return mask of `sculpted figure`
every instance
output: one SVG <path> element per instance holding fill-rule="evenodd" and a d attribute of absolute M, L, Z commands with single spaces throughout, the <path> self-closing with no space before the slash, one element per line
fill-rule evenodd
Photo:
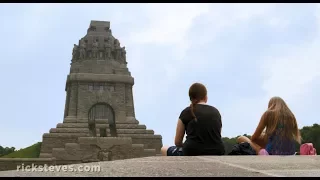
<path fill-rule="evenodd" d="M 121 51 L 121 62 L 126 63 L 126 51 L 124 46 L 123 49 L 122 47 L 120 53 Z"/>
<path fill-rule="evenodd" d="M 81 40 L 80 43 L 80 58 L 81 60 L 85 59 L 86 55 L 86 44 L 84 40 Z"/>
<path fill-rule="evenodd" d="M 91 26 L 88 30 L 89 31 L 96 31 L 96 27 L 95 26 Z"/>
<path fill-rule="evenodd" d="M 115 58 L 115 60 L 119 60 L 121 56 L 121 50 L 120 43 L 118 39 L 115 39 L 114 44 Z"/>
<path fill-rule="evenodd" d="M 98 50 L 99 44 L 97 40 L 94 40 L 93 44 L 92 45 L 92 57 L 94 58 L 98 58 Z"/>
<path fill-rule="evenodd" d="M 112 49 L 110 38 L 109 37 L 106 39 L 105 40 L 104 46 L 105 50 L 105 59 L 111 59 L 111 47 Z"/>
<path fill-rule="evenodd" d="M 116 48 L 120 48 L 120 43 L 118 39 L 115 39 L 114 42 L 114 47 Z"/>
<path fill-rule="evenodd" d="M 107 33 L 108 31 L 110 36 L 112 33 L 111 29 L 108 27 L 107 27 L 104 29 Z"/>
<path fill-rule="evenodd" d="M 75 60 L 78 58 L 78 50 L 79 48 L 75 43 L 74 46 L 72 54 L 72 59 Z"/>

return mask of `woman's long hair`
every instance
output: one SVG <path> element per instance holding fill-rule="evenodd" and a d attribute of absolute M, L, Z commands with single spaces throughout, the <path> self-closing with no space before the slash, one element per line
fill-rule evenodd
<path fill-rule="evenodd" d="M 268 110 L 263 114 L 262 118 L 266 125 L 266 133 L 269 137 L 270 136 L 274 133 L 279 126 L 282 126 L 279 136 L 284 137 L 289 139 L 293 139 L 299 143 L 301 143 L 301 138 L 300 131 L 299 131 L 296 119 L 294 115 L 289 108 L 283 99 L 279 97 L 274 97 L 270 99 L 268 106 Z"/>
<path fill-rule="evenodd" d="M 196 83 L 192 84 L 189 90 L 189 97 L 191 102 L 190 107 L 192 117 L 197 121 L 197 119 L 194 112 L 195 108 L 195 105 L 199 103 L 201 101 L 205 99 L 207 95 L 207 90 L 205 86 L 203 84 L 199 83 Z"/>

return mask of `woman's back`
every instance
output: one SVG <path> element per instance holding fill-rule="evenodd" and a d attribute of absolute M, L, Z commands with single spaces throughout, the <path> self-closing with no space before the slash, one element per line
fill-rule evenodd
<path fill-rule="evenodd" d="M 285 127 L 283 125 L 279 125 L 275 130 L 273 134 L 268 138 L 268 143 L 266 147 L 266 149 L 270 156 L 271 155 L 291 155 L 295 154 L 296 150 L 296 142 L 294 139 L 290 139 L 282 135 L 281 132 L 283 132 Z"/>
<path fill-rule="evenodd" d="M 296 143 L 301 143 L 301 138 L 296 119 L 294 115 L 289 108 L 283 99 L 279 97 L 272 97 L 269 101 L 268 105 L 268 109 L 264 112 L 256 129 L 251 138 L 251 140 L 245 137 L 241 136 L 237 139 L 238 143 L 245 142 L 249 142 L 250 144 L 255 150 L 257 154 L 282 155 L 291 155 L 295 154 L 295 149 Z M 267 153 L 264 151 L 266 149 Z"/>
<path fill-rule="evenodd" d="M 190 156 L 203 155 L 223 155 L 225 152 L 224 146 L 221 137 L 221 129 L 222 127 L 221 116 L 218 110 L 210 105 L 202 104 L 196 104 L 194 107 L 194 112 L 196 119 L 192 116 L 190 107 L 185 108 L 182 112 L 180 116 L 181 121 L 184 123 L 186 130 L 186 140 L 183 146 L 184 155 Z"/>

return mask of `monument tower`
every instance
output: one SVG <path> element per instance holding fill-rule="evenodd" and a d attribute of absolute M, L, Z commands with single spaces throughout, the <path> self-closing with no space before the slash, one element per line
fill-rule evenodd
<path fill-rule="evenodd" d="M 66 85 L 65 89 L 66 93 L 66 99 L 63 123 L 59 123 L 56 128 L 50 129 L 50 133 L 44 133 L 40 157 L 54 157 L 63 161 L 69 162 L 78 161 L 79 157 L 71 157 L 69 150 L 81 152 L 85 144 L 91 146 L 99 141 L 98 150 L 102 149 L 101 141 L 108 144 L 116 142 L 121 144 L 120 141 L 131 143 L 133 148 L 132 152 L 140 146 L 140 155 L 136 153 L 134 157 L 141 156 L 155 155 L 160 153 L 160 149 L 162 145 L 162 137 L 154 134 L 153 130 L 146 130 L 146 125 L 140 125 L 135 117 L 132 87 L 134 84 L 134 80 L 127 67 L 126 53 L 126 49 L 120 45 L 120 41 L 113 36 L 110 27 L 110 22 L 102 21 L 91 21 L 90 25 L 85 36 L 73 47 L 70 73 L 67 77 Z M 130 158 L 134 156 L 129 155 L 125 155 L 113 159 Z M 94 157 L 97 154 L 91 153 Z"/>

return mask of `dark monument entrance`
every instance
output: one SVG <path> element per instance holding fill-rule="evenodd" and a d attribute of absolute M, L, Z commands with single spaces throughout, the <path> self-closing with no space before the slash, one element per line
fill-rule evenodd
<path fill-rule="evenodd" d="M 90 108 L 88 116 L 88 121 L 90 133 L 91 136 L 96 137 L 97 133 L 96 128 L 96 120 L 104 121 L 108 123 L 110 131 L 110 133 L 112 137 L 116 137 L 117 136 L 116 129 L 115 121 L 114 112 L 111 106 L 105 103 L 97 103 Z M 106 137 L 107 135 L 107 133 L 106 128 L 100 128 L 100 137 Z"/>
<path fill-rule="evenodd" d="M 148 130 L 145 125 L 141 125 L 135 116 L 132 89 L 134 83 L 134 79 L 127 67 L 126 48 L 120 44 L 120 41 L 114 37 L 110 28 L 110 22 L 104 21 L 91 21 L 90 25 L 85 36 L 79 39 L 79 42 L 73 45 L 70 72 L 67 78 L 65 90 L 66 94 L 65 110 L 63 123 L 59 123 L 56 128 L 50 129 L 50 133 L 44 133 L 40 156 L 44 158 L 54 157 L 58 163 L 71 163 L 121 159 L 148 156 L 153 156 L 160 153 L 160 149 L 162 146 L 162 137 L 159 135 L 155 135 L 153 130 Z"/>

